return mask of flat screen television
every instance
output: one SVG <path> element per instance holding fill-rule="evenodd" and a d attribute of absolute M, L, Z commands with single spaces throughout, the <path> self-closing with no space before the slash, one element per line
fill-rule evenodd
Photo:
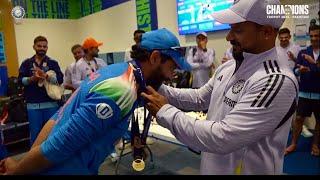
<path fill-rule="evenodd" d="M 222 10 L 227 9 L 233 4 L 234 0 L 177 0 L 177 8 L 178 24 L 179 34 L 181 35 L 194 34 L 201 31 L 210 32 L 214 31 L 230 29 L 230 26 L 227 24 L 222 24 L 214 20 L 211 15 L 214 12 Z"/>

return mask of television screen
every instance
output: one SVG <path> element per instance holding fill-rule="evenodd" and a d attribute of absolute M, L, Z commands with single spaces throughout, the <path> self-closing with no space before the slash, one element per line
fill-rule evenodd
<path fill-rule="evenodd" d="M 182 35 L 190 34 L 194 34 L 201 31 L 205 31 L 207 32 L 221 30 L 230 29 L 230 26 L 227 24 L 222 24 L 214 20 L 211 15 L 213 12 L 222 10 L 227 9 L 233 4 L 234 0 L 177 0 L 177 6 L 178 22 L 179 34 Z"/>

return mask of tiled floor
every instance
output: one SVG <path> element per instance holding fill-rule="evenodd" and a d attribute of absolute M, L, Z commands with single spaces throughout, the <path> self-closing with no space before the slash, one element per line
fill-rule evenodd
<path fill-rule="evenodd" d="M 149 146 L 153 154 L 154 160 L 153 167 L 148 158 L 145 170 L 141 172 L 135 172 L 131 166 L 133 158 L 131 153 L 123 157 L 119 164 L 118 174 L 123 175 L 141 175 L 145 174 L 152 175 L 156 175 L 160 174 L 165 175 L 177 175 L 181 174 L 185 175 L 190 174 L 195 175 L 199 174 L 200 160 L 200 156 L 190 151 L 185 147 L 173 144 L 158 140 L 155 140 L 155 143 Z M 115 175 L 115 170 L 116 164 L 111 162 L 111 161 L 108 157 L 105 162 L 101 165 L 100 169 L 99 174 L 108 175 Z"/>
<path fill-rule="evenodd" d="M 145 170 L 141 172 L 135 172 L 131 166 L 133 158 L 131 153 L 123 157 L 119 166 L 118 174 L 123 175 L 191 175 L 198 175 L 200 166 L 200 156 L 190 151 L 185 147 L 162 141 L 158 140 L 154 140 L 154 144 L 149 146 L 152 151 L 155 163 L 151 164 L 148 158 Z M 291 154 L 286 157 L 284 167 L 284 174 L 320 174 L 315 172 L 315 168 L 319 168 L 320 162 L 318 157 L 311 156 L 308 148 L 310 147 L 311 138 L 301 138 L 297 152 Z M 105 162 L 101 166 L 99 170 L 99 175 L 114 175 L 115 173 L 116 163 L 111 162 L 110 158 L 106 158 Z M 20 154 L 14 157 L 17 159 L 21 158 L 24 154 Z M 301 155 L 300 156 L 301 152 L 308 152 Z M 126 151 L 130 151 L 129 147 Z M 310 159 L 312 159 L 313 165 L 312 164 Z"/>

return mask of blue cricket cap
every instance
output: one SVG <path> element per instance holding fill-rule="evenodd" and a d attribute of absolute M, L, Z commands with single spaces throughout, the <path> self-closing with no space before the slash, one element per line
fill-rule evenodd
<path fill-rule="evenodd" d="M 164 28 L 163 28 L 161 29 L 160 29 L 144 33 L 142 36 L 141 42 L 140 46 L 148 51 L 157 50 L 166 55 L 171 57 L 173 59 L 180 69 L 184 70 L 189 71 L 192 69 L 189 63 L 188 64 L 184 57 L 186 48 L 180 46 L 179 40 L 177 38 L 173 33 L 168 30 Z"/>

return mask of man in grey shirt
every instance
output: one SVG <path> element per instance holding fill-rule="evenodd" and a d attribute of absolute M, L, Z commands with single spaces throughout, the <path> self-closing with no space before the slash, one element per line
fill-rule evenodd
<path fill-rule="evenodd" d="M 201 87 L 209 81 L 210 77 L 213 67 L 213 63 L 215 55 L 215 53 L 213 49 L 207 48 L 207 41 L 208 43 L 207 35 L 205 32 L 201 32 L 196 35 L 196 37 L 197 47 L 190 48 L 187 58 L 188 63 L 191 65 L 192 69 L 192 78 L 193 76 L 192 84 L 192 88 L 199 88 Z"/>
<path fill-rule="evenodd" d="M 177 89 L 162 85 L 158 93 L 149 86 L 147 92 L 142 94 L 148 101 L 147 108 L 154 115 L 161 126 L 168 128 L 179 141 L 192 148 L 201 151 L 201 174 L 281 174 L 283 170 L 284 153 L 289 133 L 292 116 L 295 110 L 298 84 L 294 75 L 287 65 L 280 63 L 275 46 L 277 32 L 285 20 L 281 18 L 269 18 L 266 12 L 267 5 L 280 5 L 279 0 L 242 0 L 235 2 L 233 6 L 229 9 L 212 14 L 216 21 L 231 24 L 231 30 L 226 38 L 233 46 L 233 54 L 234 60 L 227 61 L 217 69 L 214 77 L 210 79 L 208 83 L 199 89 Z M 188 110 L 201 110 L 208 109 L 207 120 L 201 120 L 188 116 L 177 108 Z"/>

